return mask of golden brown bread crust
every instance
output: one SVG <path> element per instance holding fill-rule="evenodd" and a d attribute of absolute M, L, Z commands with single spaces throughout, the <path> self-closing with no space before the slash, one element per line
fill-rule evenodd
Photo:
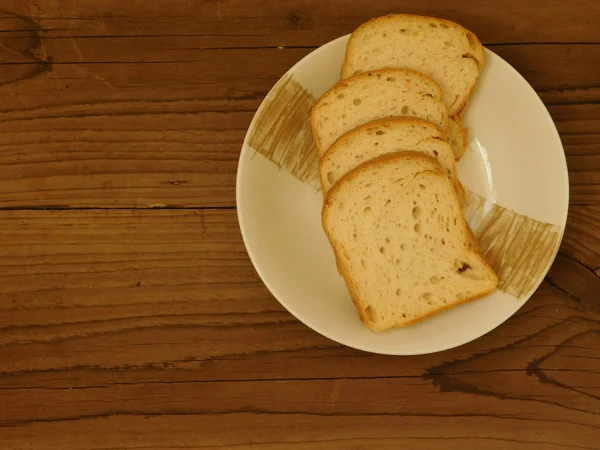
<path fill-rule="evenodd" d="M 462 119 L 464 115 L 470 98 L 474 90 L 478 83 L 474 83 L 471 87 L 462 104 L 457 107 L 455 115 L 461 119 Z M 476 36 L 471 32 L 467 30 L 467 36 L 471 36 L 477 41 L 480 51 L 480 59 L 476 60 L 478 64 L 479 73 L 480 73 L 482 68 L 485 61 L 485 56 L 484 47 Z M 479 77 L 478 73 L 477 79 Z"/>
<path fill-rule="evenodd" d="M 434 124 L 424 119 L 406 116 L 392 116 L 394 117 L 381 118 L 361 125 L 341 136 L 324 152 L 319 161 L 319 176 L 322 189 L 325 195 L 325 176 L 326 176 L 322 170 L 323 163 L 329 156 L 334 148 L 346 140 L 350 139 L 356 135 L 371 127 L 389 123 L 408 124 L 412 124 L 416 126 L 424 126 L 433 128 L 440 134 L 440 139 L 445 140 L 444 136 L 445 134 Z"/>
<path fill-rule="evenodd" d="M 466 112 L 466 110 L 468 106 L 468 102 L 462 107 L 462 109 L 455 114 L 456 117 L 457 115 L 462 122 L 462 120 Z"/>
<path fill-rule="evenodd" d="M 405 18 L 422 20 L 427 22 L 442 23 L 449 27 L 458 29 L 465 33 L 469 42 L 470 46 L 475 52 L 473 55 L 474 59 L 480 67 L 484 64 L 485 58 L 482 44 L 475 34 L 463 26 L 453 21 L 446 19 L 436 17 L 412 14 L 389 14 L 387 15 L 373 18 L 363 23 L 352 32 L 348 41 L 346 48 L 344 63 L 342 69 L 341 78 L 344 78 L 344 69 L 346 65 L 347 56 L 352 49 L 351 47 L 353 38 L 354 37 L 365 28 L 375 23 L 382 22 L 392 19 L 401 19 Z"/>
<path fill-rule="evenodd" d="M 400 159 L 407 159 L 420 160 L 434 163 L 437 168 L 439 168 L 439 174 L 444 175 L 441 167 L 436 159 L 419 152 L 409 151 L 403 152 L 386 154 L 364 162 L 343 176 L 329 191 L 326 195 L 322 211 L 322 215 L 328 205 L 329 207 L 329 200 L 340 187 L 342 183 L 352 179 L 356 176 L 361 168 L 382 164 L 391 160 Z"/>
<path fill-rule="evenodd" d="M 354 38 L 362 32 L 363 28 L 392 19 L 414 19 L 443 24 L 448 27 L 457 29 L 461 31 L 466 35 L 471 53 L 472 59 L 476 64 L 480 72 L 485 60 L 485 55 L 484 48 L 481 42 L 474 33 L 463 26 L 450 20 L 428 16 L 408 14 L 390 14 L 374 18 L 362 24 L 352 32 L 346 46 L 344 61 L 342 66 L 340 79 L 350 78 L 350 74 L 346 73 L 348 70 L 348 64 L 349 56 L 353 53 Z M 475 86 L 475 82 L 461 104 L 456 106 L 456 114 L 460 114 L 466 106 L 469 98 Z"/>
<path fill-rule="evenodd" d="M 361 321 L 374 331 L 381 332 L 390 329 L 386 327 L 378 327 L 377 324 L 370 321 L 366 312 L 362 307 L 360 301 L 356 292 L 357 290 L 353 283 L 349 278 L 347 273 L 344 269 L 344 266 L 338 263 L 338 271 L 344 280 L 349 291 L 352 300 L 358 312 Z M 402 324 L 396 324 L 395 327 L 404 327 L 416 324 L 442 312 L 467 303 L 473 301 L 491 293 L 496 289 L 498 282 L 496 277 L 496 282 L 493 288 L 488 291 L 460 300 L 448 305 L 445 305 L 416 319 Z M 477 252 L 477 257 L 486 265 L 488 264 Z M 339 256 L 336 249 L 334 249 L 336 256 L 336 262 L 339 261 Z M 467 224 L 467 232 L 471 233 L 470 229 Z M 444 177 L 441 173 L 440 176 Z M 492 270 L 494 274 L 496 273 Z"/>
<path fill-rule="evenodd" d="M 318 135 L 316 132 L 316 112 L 320 106 L 330 98 L 338 89 L 347 87 L 353 83 L 368 77 L 379 74 L 383 76 L 392 75 L 398 76 L 399 71 L 403 72 L 422 79 L 432 84 L 436 89 L 436 94 L 434 99 L 441 102 L 442 96 L 441 90 L 438 84 L 429 76 L 420 72 L 409 69 L 388 69 L 384 69 L 369 71 L 347 78 L 338 82 L 320 97 L 313 106 L 310 119 L 312 132 L 316 147 L 320 156 L 324 154 L 324 150 L 321 143 Z M 445 139 L 447 139 L 447 126 L 446 130 L 442 130 Z M 448 117 L 446 110 L 444 121 L 447 125 Z"/>
<path fill-rule="evenodd" d="M 463 126 L 461 114 L 465 114 L 464 113 L 466 106 L 460 113 L 449 118 L 449 121 L 453 121 L 457 126 L 460 136 L 461 144 L 458 148 L 459 152 L 455 154 L 455 160 L 458 161 L 460 160 L 466 151 L 468 146 L 468 129 Z M 453 149 L 455 148 L 453 145 Z"/>
<path fill-rule="evenodd" d="M 359 299 L 356 287 L 350 278 L 344 265 L 339 263 L 342 260 L 326 225 L 326 216 L 330 207 L 330 200 L 345 182 L 351 180 L 359 174 L 362 168 L 383 164 L 398 159 L 420 159 L 434 163 L 438 170 L 425 170 L 424 173 L 429 173 L 448 181 L 437 161 L 433 158 L 418 152 L 403 152 L 383 155 L 379 157 L 365 162 L 342 177 L 330 190 L 326 196 L 322 210 L 322 226 L 334 251 L 338 271 L 344 280 L 362 322 L 374 331 L 386 331 L 388 327 L 379 327 L 370 320 Z M 468 248 L 473 251 L 482 264 L 490 269 L 490 272 L 496 276 L 494 285 L 490 290 L 467 298 L 458 300 L 450 305 L 445 305 L 414 320 L 403 324 L 396 324 L 395 327 L 409 326 L 420 322 L 439 313 L 482 297 L 491 293 L 496 289 L 498 282 L 497 275 L 477 251 L 476 241 L 469 226 L 461 213 L 458 218 L 468 236 L 472 237 L 467 244 Z M 454 197 L 456 211 L 462 211 L 458 197 Z"/>
<path fill-rule="evenodd" d="M 387 124 L 412 124 L 416 126 L 423 126 L 432 128 L 438 132 L 440 137 L 432 137 L 439 140 L 446 141 L 443 137 L 444 133 L 434 124 L 424 119 L 414 117 L 402 116 L 394 116 L 375 120 L 363 124 L 341 136 L 333 143 L 321 157 L 319 161 L 319 180 L 324 196 L 326 195 L 326 175 L 323 169 L 324 164 L 329 157 L 334 152 L 336 147 L 344 143 L 345 141 L 354 137 L 358 134 L 369 128 Z M 457 178 L 453 184 L 459 198 L 461 204 L 466 200 L 466 194 L 462 184 L 456 175 L 456 169 L 454 169 L 454 174 Z M 462 128 L 462 124 L 458 125 Z M 464 141 L 466 146 L 466 139 Z"/>
<path fill-rule="evenodd" d="M 442 312 L 467 303 L 475 300 L 490 294 L 495 291 L 498 283 L 497 279 L 496 282 L 492 289 L 488 291 L 463 299 L 459 300 L 454 303 L 450 305 L 445 305 L 420 317 L 416 319 L 401 325 L 397 325 L 397 327 L 414 325 Z M 478 253 L 477 256 L 480 260 L 485 262 L 481 256 Z M 491 271 L 495 274 L 495 272 Z"/>

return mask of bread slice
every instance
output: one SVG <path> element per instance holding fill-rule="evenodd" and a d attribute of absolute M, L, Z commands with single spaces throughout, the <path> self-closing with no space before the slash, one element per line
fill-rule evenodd
<path fill-rule="evenodd" d="M 323 227 L 335 251 L 339 267 L 362 320 L 372 329 L 377 331 L 413 324 L 444 310 L 488 294 L 496 288 L 499 278 L 470 244 L 469 232 L 452 185 L 444 175 L 437 161 L 425 155 L 406 152 L 385 155 L 365 163 L 344 176 L 327 194 L 322 214 Z"/>
<path fill-rule="evenodd" d="M 481 43 L 473 33 L 460 25 L 451 21 L 437 18 L 404 14 L 393 14 L 373 19 L 361 25 L 352 33 L 347 44 L 346 53 L 341 75 L 343 79 L 368 71 L 386 68 L 407 68 L 423 72 L 435 80 L 442 89 L 444 102 L 450 115 L 455 115 L 464 107 L 474 87 L 484 61 L 484 49 Z"/>
<path fill-rule="evenodd" d="M 457 161 L 461 159 L 467 149 L 468 143 L 468 130 L 463 125 L 459 114 L 449 118 L 448 125 L 448 141 L 454 153 L 455 160 Z"/>
<path fill-rule="evenodd" d="M 410 150 L 423 153 L 437 159 L 443 171 L 452 182 L 461 198 L 464 194 L 463 189 L 457 177 L 453 151 L 443 138 L 443 134 L 435 125 L 422 119 L 405 117 L 393 117 L 370 122 L 355 129 L 343 135 L 332 144 L 322 157 L 319 164 L 319 170 L 322 189 L 326 193 L 344 175 L 364 162 L 382 155 L 394 152 Z"/>
<path fill-rule="evenodd" d="M 312 130 L 319 156 L 322 156 L 333 142 L 348 131 L 373 120 L 393 116 L 412 116 L 422 118 L 435 124 L 447 138 L 447 111 L 441 101 L 441 91 L 435 82 L 425 75 L 411 70 L 399 69 L 384 69 L 361 74 L 338 83 L 321 97 L 314 106 L 311 117 Z"/>

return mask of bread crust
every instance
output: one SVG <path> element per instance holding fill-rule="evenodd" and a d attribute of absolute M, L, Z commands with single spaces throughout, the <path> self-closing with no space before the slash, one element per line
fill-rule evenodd
<path fill-rule="evenodd" d="M 468 129 L 464 127 L 462 122 L 462 118 L 460 114 L 465 110 L 463 109 L 460 113 L 453 116 L 449 117 L 449 122 L 452 121 L 457 125 L 458 132 L 460 133 L 460 139 L 461 143 L 460 147 L 455 150 L 459 150 L 455 155 L 455 160 L 459 161 L 465 153 L 468 146 Z"/>
<path fill-rule="evenodd" d="M 350 77 L 348 62 L 354 51 L 355 40 L 366 28 L 391 21 L 414 20 L 430 23 L 444 24 L 448 28 L 452 28 L 460 31 L 464 33 L 469 43 L 469 52 L 477 66 L 477 75 L 473 84 L 462 102 L 453 106 L 452 114 L 457 114 L 464 109 L 473 90 L 482 67 L 485 61 L 485 55 L 484 48 L 480 41 L 475 34 L 463 26 L 451 20 L 421 15 L 403 14 L 390 14 L 374 18 L 362 24 L 352 32 L 349 39 L 346 47 L 344 60 L 341 71 L 341 80 L 346 79 Z"/>
<path fill-rule="evenodd" d="M 428 139 L 439 139 L 445 142 L 443 134 L 436 125 L 424 119 L 414 117 L 402 116 L 400 117 L 394 116 L 375 120 L 363 124 L 341 136 L 333 143 L 321 157 L 319 161 L 319 178 L 322 191 L 325 196 L 327 192 L 326 187 L 326 174 L 324 170 L 325 164 L 334 153 L 338 146 L 342 145 L 346 141 L 355 137 L 369 128 L 381 126 L 389 124 L 411 124 L 417 126 L 422 126 L 430 128 L 439 135 Z M 452 167 L 453 184 L 462 205 L 466 197 L 465 190 L 456 173 L 456 166 Z M 403 150 L 405 152 L 411 150 Z"/>
<path fill-rule="evenodd" d="M 319 161 L 319 176 L 322 189 L 325 195 L 324 182 L 326 176 L 322 170 L 325 161 L 328 160 L 335 150 L 335 148 L 342 144 L 349 139 L 353 138 L 368 128 L 388 124 L 411 124 L 417 126 L 421 126 L 429 128 L 433 130 L 439 134 L 439 139 L 443 140 L 444 133 L 434 124 L 424 119 L 407 116 L 390 116 L 392 117 L 381 118 L 361 125 L 339 137 L 323 154 Z"/>
<path fill-rule="evenodd" d="M 326 218 L 331 206 L 330 200 L 344 184 L 360 174 L 361 170 L 368 167 L 381 165 L 397 160 L 412 159 L 426 161 L 433 164 L 434 170 L 427 169 L 420 173 L 429 173 L 449 182 L 437 160 L 421 153 L 415 152 L 403 152 L 383 155 L 379 157 L 365 162 L 346 174 L 333 186 L 326 196 L 322 210 L 322 226 L 334 251 L 338 269 L 345 282 L 357 311 L 362 322 L 372 330 L 378 332 L 392 328 L 410 326 L 449 309 L 477 299 L 489 294 L 496 289 L 498 282 L 498 276 L 477 251 L 468 238 L 466 244 L 467 248 L 494 277 L 494 283 L 490 289 L 433 310 L 415 319 L 402 323 L 396 323 L 390 327 L 378 325 L 370 320 L 361 300 L 357 293 L 357 288 L 348 273 L 346 266 L 341 262 L 340 253 L 333 240 L 326 224 Z M 473 236 L 469 226 L 461 213 L 461 209 L 458 197 L 453 197 L 454 206 L 458 212 L 459 222 L 468 236 Z"/>
<path fill-rule="evenodd" d="M 435 88 L 436 94 L 433 98 L 443 104 L 442 99 L 442 92 L 440 87 L 432 78 L 425 74 L 411 69 L 393 68 L 385 68 L 383 69 L 368 71 L 345 79 L 338 82 L 320 97 L 313 106 L 310 119 L 313 138 L 318 151 L 319 155 L 323 155 L 324 152 L 320 138 L 316 130 L 316 124 L 317 120 L 316 115 L 319 108 L 325 102 L 340 89 L 346 88 L 364 78 L 372 77 L 374 75 L 381 74 L 382 76 L 393 75 L 399 77 L 403 74 L 408 74 L 415 77 L 420 78 L 430 84 Z M 444 117 L 443 121 L 446 125 L 446 130 L 441 130 L 444 135 L 444 139 L 447 139 L 448 117 L 448 112 L 444 109 Z"/>
<path fill-rule="evenodd" d="M 366 161 L 353 169 L 343 176 L 340 179 L 329 191 L 326 195 L 322 211 L 323 212 L 328 205 L 330 199 L 340 187 L 343 183 L 354 178 L 359 173 L 361 169 L 368 167 L 373 166 L 398 159 L 410 160 L 411 159 L 424 161 L 428 163 L 432 163 L 436 166 L 437 172 L 435 172 L 445 177 L 441 167 L 436 159 L 419 152 L 409 151 L 404 152 L 391 153 L 379 156 L 379 157 Z"/>

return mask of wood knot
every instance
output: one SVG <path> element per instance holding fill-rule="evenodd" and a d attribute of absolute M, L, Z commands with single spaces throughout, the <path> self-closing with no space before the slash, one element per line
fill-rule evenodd
<path fill-rule="evenodd" d="M 35 77 L 40 74 L 52 70 L 51 58 L 44 54 L 41 45 L 40 32 L 45 31 L 38 23 L 26 17 L 4 11 L 0 11 L 0 46 L 0 60 L 6 64 L 0 65 L 0 85 L 7 85 L 14 82 Z"/>
<path fill-rule="evenodd" d="M 310 22 L 310 17 L 302 13 L 292 12 L 288 18 L 288 22 L 290 25 L 297 26 L 306 24 Z"/>

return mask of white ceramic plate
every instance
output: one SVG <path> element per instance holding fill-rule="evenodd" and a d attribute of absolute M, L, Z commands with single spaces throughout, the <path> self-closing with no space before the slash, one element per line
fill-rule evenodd
<path fill-rule="evenodd" d="M 498 290 L 484 298 L 447 311 L 414 326 L 377 333 L 370 331 L 359 319 L 344 283 L 338 274 L 333 253 L 321 226 L 322 193 L 296 179 L 250 147 L 248 137 L 255 124 L 251 125 L 240 156 L 237 178 L 237 207 L 242 236 L 251 259 L 263 282 L 284 307 L 305 324 L 328 338 L 351 347 L 371 352 L 398 355 L 424 354 L 452 348 L 473 340 L 492 330 L 513 315 L 540 284 L 557 252 L 567 217 L 569 189 L 565 156 L 557 130 L 543 103 L 525 79 L 505 61 L 486 49 L 486 62 L 463 121 L 469 129 L 470 146 L 458 167 L 460 179 L 466 187 L 492 202 L 536 220 L 556 225 L 559 236 L 547 265 L 525 297 L 519 299 Z M 317 99 L 338 80 L 348 35 L 320 47 L 298 63 L 288 72 Z"/>

